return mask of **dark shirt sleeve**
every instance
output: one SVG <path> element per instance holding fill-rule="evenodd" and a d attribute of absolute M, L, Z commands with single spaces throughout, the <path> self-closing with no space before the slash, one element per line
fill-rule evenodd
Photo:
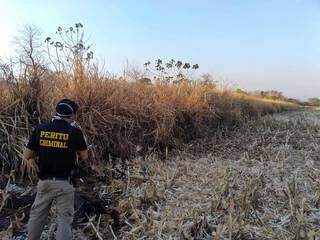
<path fill-rule="evenodd" d="M 27 145 L 27 148 L 31 150 L 36 151 L 38 150 L 39 143 L 37 139 L 37 132 L 38 132 L 37 128 L 35 128 L 32 133 L 30 137 L 29 141 Z"/>
<path fill-rule="evenodd" d="M 80 151 L 87 150 L 87 145 L 83 134 L 81 130 L 79 129 L 77 129 L 76 132 L 76 142 L 75 147 L 76 145 L 76 151 Z"/>

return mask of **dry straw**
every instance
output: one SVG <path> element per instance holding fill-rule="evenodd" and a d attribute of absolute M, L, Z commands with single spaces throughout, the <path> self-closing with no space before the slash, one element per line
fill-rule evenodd
<path fill-rule="evenodd" d="M 97 162 L 106 162 L 110 156 L 125 159 L 136 155 L 137 151 L 147 153 L 153 150 L 165 151 L 180 145 L 180 144 L 205 135 L 220 126 L 235 126 L 246 119 L 284 110 L 293 105 L 282 102 L 272 101 L 251 96 L 238 95 L 230 90 L 220 90 L 203 82 L 183 82 L 175 84 L 159 81 L 150 85 L 137 82 L 104 78 L 92 70 L 76 75 L 71 75 L 43 72 L 37 83 L 17 77 L 15 82 L 2 86 L 4 94 L 1 95 L 0 110 L 1 137 L 2 147 L 0 151 L 3 170 L 15 169 L 22 160 L 21 151 L 33 127 L 39 122 L 46 121 L 52 116 L 55 104 L 59 99 L 67 97 L 73 99 L 80 104 L 79 118 L 80 124 L 94 150 L 94 157 Z"/>
<path fill-rule="evenodd" d="M 0 86 L 0 144 L 1 182 L 33 183 L 36 179 L 36 164 L 23 160 L 22 151 L 33 127 L 37 124 L 48 120 L 54 113 L 54 106 L 62 98 L 73 98 L 79 105 L 79 122 L 91 147 L 91 161 L 105 174 L 94 179 L 99 199 L 104 201 L 106 196 L 112 195 L 112 208 L 120 220 L 120 230 L 110 223 L 110 214 L 88 216 L 88 222 L 78 226 L 77 234 L 80 236 L 89 235 L 97 239 L 113 238 L 126 239 L 149 239 L 155 237 L 159 239 L 212 239 L 212 235 L 219 239 L 254 239 L 258 237 L 265 238 L 301 236 L 311 229 L 303 210 L 312 204 L 307 200 L 300 199 L 296 179 L 288 182 L 286 190 L 278 181 L 274 198 L 266 192 L 266 178 L 272 180 L 271 175 L 263 175 L 269 168 L 261 167 L 271 159 L 272 141 L 284 132 L 279 128 L 280 133 L 272 131 L 269 123 L 261 126 L 266 127 L 261 137 L 258 132 L 252 137 L 251 132 L 240 133 L 236 139 L 228 138 L 229 129 L 238 129 L 250 119 L 258 118 L 267 114 L 295 108 L 293 104 L 280 101 L 274 101 L 243 94 L 238 94 L 231 90 L 221 89 L 210 83 L 199 81 L 181 81 L 174 83 L 159 80 L 149 84 L 136 81 L 107 77 L 91 66 L 86 67 L 76 62 L 71 72 L 53 71 L 37 64 L 23 65 L 23 71 L 17 72 L 5 66 L 6 70 L 1 76 L 4 80 Z M 283 161 L 287 145 L 282 149 L 276 151 L 276 163 L 270 160 L 270 164 L 279 164 L 279 175 L 286 179 L 286 171 Z M 196 152 L 208 153 L 204 147 L 221 157 L 220 161 L 211 155 L 201 159 Z M 1 209 L 4 207 L 8 192 L 5 190 L 1 192 Z M 250 172 L 242 164 L 257 164 L 257 168 Z M 293 131 L 285 132 L 286 145 L 292 139 Z M 261 209 L 262 197 L 269 200 L 268 205 Z M 266 139 L 271 143 L 260 148 L 259 142 Z M 249 138 L 253 142 L 247 145 L 248 150 L 244 151 L 243 145 Z M 20 218 L 11 221 L 21 228 Z M 80 166 L 87 172 L 91 171 L 89 166 Z M 274 221 L 280 221 L 279 230 L 271 224 L 279 223 Z M 205 143 L 196 138 L 212 139 Z M 176 151 L 176 158 L 171 157 L 172 150 Z M 248 130 L 256 131 L 250 124 Z"/>

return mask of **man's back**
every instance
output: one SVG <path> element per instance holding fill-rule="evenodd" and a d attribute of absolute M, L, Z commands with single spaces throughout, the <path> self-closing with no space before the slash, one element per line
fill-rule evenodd
<path fill-rule="evenodd" d="M 33 132 L 27 147 L 30 149 L 35 151 L 39 158 L 38 166 L 39 168 L 39 178 L 43 180 L 44 179 L 53 177 L 66 178 L 70 177 L 71 170 L 75 167 L 76 155 L 76 151 L 81 151 L 87 149 L 86 144 L 81 130 L 72 126 L 67 121 L 56 119 L 48 123 L 38 125 L 34 132 Z"/>

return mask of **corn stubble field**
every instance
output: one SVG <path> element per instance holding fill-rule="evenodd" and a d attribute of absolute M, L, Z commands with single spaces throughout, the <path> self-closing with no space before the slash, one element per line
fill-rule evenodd
<path fill-rule="evenodd" d="M 119 79 L 102 74 L 95 66 L 86 66 L 76 57 L 70 71 L 50 70 L 42 65 L 27 61 L 20 63 L 20 71 L 14 70 L 10 64 L 1 64 L 1 79 L 5 79 L 0 86 L 0 144 L 1 182 L 0 201 L 0 239 L 18 239 L 25 233 L 29 210 L 35 193 L 36 165 L 23 159 L 22 151 L 32 129 L 38 123 L 50 119 L 59 100 L 66 97 L 73 99 L 80 104 L 79 122 L 90 145 L 90 163 L 80 163 L 83 181 L 76 192 L 76 212 L 73 227 L 75 239 L 315 239 L 320 238 L 320 182 L 319 111 L 312 109 L 299 110 L 296 105 L 237 93 L 230 89 L 223 89 L 210 82 L 183 80 L 174 83 L 158 79 L 151 84 L 125 79 Z M 55 231 L 55 209 L 53 208 L 42 239 L 52 239 Z"/>
<path fill-rule="evenodd" d="M 178 151 L 165 162 L 157 160 L 153 157 L 145 160 L 139 159 L 130 172 L 131 180 L 126 187 L 128 199 L 120 201 L 120 208 L 128 218 L 128 222 L 134 220 L 135 224 L 129 224 L 124 228 L 120 238 L 125 239 L 153 238 L 158 239 L 316 239 L 320 238 L 319 179 L 319 116 L 319 112 L 303 111 L 278 114 L 266 117 L 258 121 L 249 121 L 241 128 L 227 133 L 195 141 L 187 145 L 182 152 Z M 142 179 L 146 179 L 145 183 L 138 182 Z M 145 202 L 150 203 L 145 207 Z"/>

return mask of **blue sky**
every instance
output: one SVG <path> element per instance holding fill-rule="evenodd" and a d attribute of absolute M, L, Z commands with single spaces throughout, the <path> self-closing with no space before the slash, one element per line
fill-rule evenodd
<path fill-rule="evenodd" d="M 173 58 L 200 64 L 199 72 L 210 73 L 231 86 L 243 88 L 248 90 L 265 89 L 276 89 L 282 91 L 289 96 L 303 99 L 315 96 L 320 97 L 320 1 L 312 0 L 240 0 L 236 1 L 228 0 L 200 0 L 196 1 L 186 0 L 166 0 L 106 1 L 58 0 L 52 1 L 10 0 L 0 0 L 0 56 L 9 58 L 13 53 L 12 39 L 25 24 L 31 24 L 37 26 L 43 30 L 45 36 L 53 36 L 57 26 L 70 26 L 77 22 L 83 23 L 94 47 L 95 56 L 105 60 L 105 66 L 109 70 L 118 74 L 123 68 L 127 58 L 132 65 L 140 66 L 148 60 L 154 60 L 158 58 L 169 59 Z"/>

